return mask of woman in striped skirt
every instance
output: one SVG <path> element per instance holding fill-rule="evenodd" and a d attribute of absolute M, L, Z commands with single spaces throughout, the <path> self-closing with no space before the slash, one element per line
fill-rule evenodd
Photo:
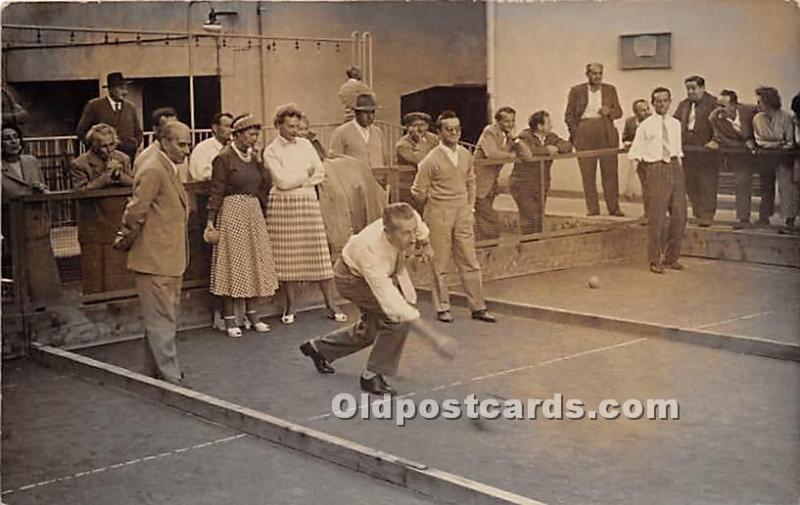
<path fill-rule="evenodd" d="M 262 127 L 249 115 L 236 117 L 232 123 L 233 140 L 212 161 L 211 189 L 208 204 L 208 219 L 204 236 L 210 242 L 214 243 L 211 271 L 211 293 L 223 297 L 223 313 L 227 335 L 231 337 L 240 337 L 242 333 L 234 314 L 234 299 L 245 299 L 245 315 L 256 332 L 269 332 L 269 326 L 257 318 L 251 304 L 257 298 L 273 296 L 278 286 L 271 244 L 264 217 L 270 183 L 269 175 L 254 149 Z"/>
<path fill-rule="evenodd" d="M 296 293 L 299 282 L 315 282 L 320 285 L 326 304 L 328 317 L 339 322 L 347 321 L 347 317 L 336 304 L 331 261 L 326 233 L 315 188 L 325 179 L 324 165 L 310 141 L 297 135 L 303 114 L 293 103 L 278 108 L 274 120 L 279 136 L 264 150 L 264 158 L 271 175 L 273 184 L 270 194 L 267 216 L 267 226 L 273 245 L 278 278 L 284 285 L 286 300 L 282 321 L 287 324 L 294 322 Z"/>

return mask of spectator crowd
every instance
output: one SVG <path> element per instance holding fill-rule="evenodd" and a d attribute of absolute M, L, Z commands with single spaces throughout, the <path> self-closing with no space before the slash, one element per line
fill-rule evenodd
<path fill-rule="evenodd" d="M 777 184 L 782 233 L 792 232 L 800 205 L 800 164 L 796 151 L 800 137 L 800 95 L 794 96 L 788 113 L 776 88 L 763 86 L 755 90 L 755 105 L 743 103 L 735 90 L 722 89 L 716 97 L 707 91 L 705 78 L 695 75 L 685 78 L 686 95 L 670 114 L 674 98 L 670 89 L 659 87 L 631 104 L 633 115 L 625 120 L 621 141 L 615 122 L 624 116 L 615 86 L 604 82 L 604 65 L 590 62 L 585 69 L 586 81 L 570 88 L 564 115 L 569 135 L 555 133 L 550 111 L 534 111 L 517 134 L 517 112 L 510 106 L 499 107 L 473 147 L 461 143 L 461 122 L 456 112 L 444 111 L 435 119 L 422 110 L 403 115 L 405 133 L 395 146 L 396 163 L 407 168 L 399 173 L 400 203 L 387 204 L 385 179 L 372 174 L 385 166 L 383 133 L 374 123 L 378 102 L 357 67 L 351 67 L 339 92 L 345 121 L 333 131 L 327 148 L 311 130 L 308 116 L 295 104 L 280 105 L 272 119 L 278 135 L 264 148 L 259 141 L 264 126 L 248 113 L 217 112 L 211 123 L 212 136 L 192 147 L 193 134 L 170 106 L 152 112 L 153 141 L 142 150 L 143 135 L 136 106 L 126 99 L 128 82 L 119 71 L 107 75 L 108 95 L 87 102 L 76 133 L 88 150 L 70 163 L 74 191 L 131 186 L 132 197 L 81 199 L 78 212 L 82 271 L 91 278 L 83 287 L 91 293 L 105 290 L 104 281 L 124 260 L 133 272 L 145 322 L 149 373 L 181 384 L 175 339 L 182 278 L 188 263 L 188 219 L 193 213 L 205 216 L 203 238 L 211 248 L 210 291 L 219 301 L 217 326 L 231 338 L 241 337 L 245 328 L 267 333 L 271 327 L 257 316 L 255 302 L 282 292 L 282 324 L 295 322 L 300 284 L 318 284 L 330 319 L 342 323 L 349 319 L 336 302 L 342 294 L 362 309 L 362 317 L 349 334 L 308 341 L 301 349 L 321 373 L 332 373 L 331 361 L 374 343 L 381 335 L 360 384 L 368 392 L 393 393 L 383 376 L 394 372 L 408 326 L 428 335 L 436 331 L 418 323 L 404 263 L 404 254 L 416 248 L 431 262 L 433 303 L 440 323 L 453 322 L 446 276 L 452 261 L 458 271 L 473 319 L 491 324 L 496 319 L 486 308 L 475 240 L 498 239 L 502 228 L 495 205 L 501 168 L 511 163 L 510 193 L 518 208 L 520 233 L 534 233 L 544 211 L 555 157 L 575 152 L 588 216 L 600 215 L 597 167 L 607 214 L 621 217 L 618 159 L 625 152 L 640 181 L 648 230 L 648 257 L 652 273 L 684 269 L 678 258 L 689 204 L 699 227 L 712 226 L 717 208 L 720 170 L 735 173 L 736 229 L 751 227 L 752 175 L 759 175 L 760 201 L 757 225 L 768 226 L 774 211 Z M 36 158 L 22 154 L 23 134 L 17 123 L 2 127 L 3 200 L 46 190 Z M 184 186 L 185 182 L 209 182 L 208 198 L 196 199 Z M 344 231 L 335 231 L 339 217 L 347 223 Z"/>

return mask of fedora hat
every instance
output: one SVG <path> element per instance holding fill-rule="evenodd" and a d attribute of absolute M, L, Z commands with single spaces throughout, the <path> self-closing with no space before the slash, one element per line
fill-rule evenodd
<path fill-rule="evenodd" d="M 353 110 L 356 111 L 375 111 L 377 107 L 374 96 L 370 94 L 361 94 L 357 96 Z"/>
<path fill-rule="evenodd" d="M 126 80 L 121 72 L 113 72 L 108 74 L 107 75 L 107 80 L 105 88 L 113 87 L 121 85 L 127 85 L 133 82 L 129 80 Z"/>

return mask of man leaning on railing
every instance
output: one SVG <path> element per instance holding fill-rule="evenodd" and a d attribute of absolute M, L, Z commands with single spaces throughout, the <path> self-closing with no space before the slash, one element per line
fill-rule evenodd
<path fill-rule="evenodd" d="M 81 265 L 84 295 L 119 288 L 108 284 L 114 272 L 124 272 L 125 256 L 111 248 L 114 238 L 114 231 L 121 219 L 126 200 L 126 196 L 107 196 L 100 198 L 84 198 L 78 200 L 78 238 L 81 249 Z M 132 186 L 133 180 L 130 158 L 118 149 L 118 137 L 114 128 L 104 123 L 99 123 L 90 128 L 86 136 L 88 151 L 71 162 L 71 175 L 73 187 L 77 192 L 115 187 Z"/>

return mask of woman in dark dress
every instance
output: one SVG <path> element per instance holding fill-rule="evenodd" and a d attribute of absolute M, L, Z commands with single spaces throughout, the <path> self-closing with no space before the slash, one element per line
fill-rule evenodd
<path fill-rule="evenodd" d="M 257 318 L 252 303 L 255 299 L 272 296 L 277 289 L 278 284 L 270 240 L 265 221 L 265 214 L 270 182 L 269 175 L 254 148 L 262 127 L 249 114 L 235 118 L 232 124 L 232 141 L 213 159 L 211 186 L 205 235 L 214 245 L 212 259 L 210 292 L 223 298 L 223 313 L 227 335 L 239 338 L 242 334 L 234 314 L 234 299 L 245 299 L 245 315 L 256 332 L 269 332 L 269 326 Z"/>

